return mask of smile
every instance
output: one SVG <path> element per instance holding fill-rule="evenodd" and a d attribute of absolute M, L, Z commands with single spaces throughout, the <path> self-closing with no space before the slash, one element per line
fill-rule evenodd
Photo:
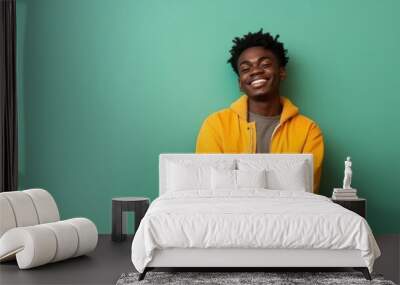
<path fill-rule="evenodd" d="M 268 81 L 265 79 L 258 79 L 253 81 L 249 84 L 253 87 L 260 87 L 264 85 L 266 85 L 264 84 Z"/>

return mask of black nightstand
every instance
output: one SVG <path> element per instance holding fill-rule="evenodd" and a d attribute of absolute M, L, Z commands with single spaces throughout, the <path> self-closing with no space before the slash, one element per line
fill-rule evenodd
<path fill-rule="evenodd" d="M 366 218 L 366 199 L 362 198 L 357 198 L 359 199 L 345 200 L 341 200 L 331 199 L 333 202 L 338 204 L 345 208 L 354 212 L 358 214 L 364 218 Z"/>
<path fill-rule="evenodd" d="M 125 227 L 126 225 L 126 216 L 124 212 L 128 212 L 130 211 L 135 213 L 135 227 L 134 231 L 136 231 L 149 206 L 149 199 L 144 197 L 122 197 L 118 198 L 112 198 L 112 241 L 122 241 L 126 239 Z"/>

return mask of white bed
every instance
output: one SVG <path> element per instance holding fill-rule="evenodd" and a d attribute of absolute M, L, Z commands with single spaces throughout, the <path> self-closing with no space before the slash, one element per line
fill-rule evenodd
<path fill-rule="evenodd" d="M 149 269 L 156 267 L 348 267 L 360 268 L 368 279 L 372 269 L 374 261 L 381 254 L 366 220 L 358 215 L 332 202 L 326 197 L 312 194 L 312 154 L 161 154 L 159 162 L 159 183 L 160 197 L 153 202 L 138 228 L 132 244 L 132 261 L 137 270 L 142 273 L 141 279 Z M 260 176 L 267 181 L 265 186 L 260 185 Z M 209 177 L 210 164 L 215 171 Z M 233 178 L 234 187 L 230 185 L 231 173 Z M 199 167 L 200 171 L 192 172 Z"/>

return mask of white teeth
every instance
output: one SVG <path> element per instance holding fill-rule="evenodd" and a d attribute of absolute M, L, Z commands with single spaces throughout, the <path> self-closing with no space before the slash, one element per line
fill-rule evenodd
<path fill-rule="evenodd" d="M 259 80 L 255 80 L 251 82 L 251 85 L 255 87 L 262 86 L 265 82 L 266 84 L 266 80 L 264 79 L 257 79 Z"/>

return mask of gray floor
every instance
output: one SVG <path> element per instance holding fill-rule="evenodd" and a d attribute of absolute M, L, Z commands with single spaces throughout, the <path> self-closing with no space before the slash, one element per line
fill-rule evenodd
<path fill-rule="evenodd" d="M 100 235 L 98 244 L 96 250 L 87 256 L 83 256 L 27 270 L 18 270 L 16 262 L 11 262 L 0 264 L 0 285 L 17 284 L 115 284 L 122 273 L 135 270 L 130 259 L 130 253 L 131 239 L 125 241 L 120 243 L 116 243 L 111 241 L 110 235 Z"/>
<path fill-rule="evenodd" d="M 374 271 L 375 271 L 384 275 L 386 279 L 391 280 L 397 284 L 400 284 L 400 234 L 395 235 L 384 235 L 376 237 L 377 242 L 381 251 L 381 257 L 376 260 L 374 267 Z"/>
<path fill-rule="evenodd" d="M 28 270 L 19 270 L 15 262 L 11 262 L 0 264 L 0 285 L 17 284 L 115 284 L 121 274 L 125 272 L 135 271 L 130 260 L 130 252 L 131 238 L 124 242 L 118 243 L 112 242 L 109 235 L 101 235 L 96 250 L 88 256 L 84 256 Z M 400 274 L 400 235 L 394 235 L 390 236 L 381 236 L 376 238 L 382 252 L 382 257 L 377 260 L 375 266 L 375 272 L 384 274 L 385 278 L 393 281 L 399 284 Z"/>

